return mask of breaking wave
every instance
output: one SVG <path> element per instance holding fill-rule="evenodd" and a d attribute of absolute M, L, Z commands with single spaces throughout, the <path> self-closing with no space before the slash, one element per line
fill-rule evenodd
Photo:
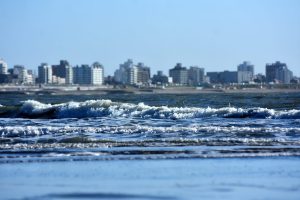
<path fill-rule="evenodd" d="M 124 134 L 124 135 L 137 134 L 145 135 L 149 134 L 151 137 L 156 134 L 173 134 L 177 136 L 181 134 L 197 136 L 197 135 L 202 136 L 206 134 L 215 134 L 220 133 L 224 136 L 228 135 L 232 135 L 244 137 L 249 136 L 273 136 L 276 134 L 291 134 L 296 135 L 300 133 L 300 128 L 292 127 L 294 128 L 274 127 L 246 127 L 232 126 L 228 127 L 214 126 L 200 126 L 178 127 L 156 127 L 148 126 L 137 125 L 133 126 L 113 126 L 91 127 L 77 127 L 67 126 L 63 127 L 43 126 L 6 126 L 0 127 L 0 137 L 20 137 L 27 136 L 25 137 L 36 136 L 49 135 L 56 136 L 60 135 L 79 134 L 113 134 L 117 135 Z M 167 139 L 171 135 L 166 135 Z"/>
<path fill-rule="evenodd" d="M 231 107 L 213 108 L 209 107 L 205 108 L 193 107 L 179 107 L 157 106 L 150 106 L 143 103 L 135 104 L 129 103 L 113 102 L 110 100 L 90 100 L 82 102 L 70 102 L 58 104 L 47 104 L 32 100 L 26 100 L 22 105 L 17 112 L 14 117 L 37 118 L 78 118 L 101 117 L 130 117 L 164 119 L 180 119 L 199 118 L 210 117 L 233 118 L 261 118 L 284 119 L 300 119 L 300 110 L 293 109 L 291 110 L 278 110 L 258 107 L 256 108 L 241 108 Z"/>

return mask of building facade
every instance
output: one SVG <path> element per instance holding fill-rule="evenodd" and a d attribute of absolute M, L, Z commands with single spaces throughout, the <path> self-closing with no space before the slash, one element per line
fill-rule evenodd
<path fill-rule="evenodd" d="M 69 85 L 73 84 L 74 83 L 73 80 L 74 73 L 73 72 L 73 67 L 69 65 L 70 66 L 66 66 L 66 72 L 65 83 Z"/>
<path fill-rule="evenodd" d="M 293 75 L 292 71 L 290 71 L 285 63 L 282 63 L 278 61 L 276 62 L 271 64 L 267 64 L 266 67 L 266 78 L 267 82 L 283 83 L 286 84 L 290 83 L 291 79 L 292 79 Z"/>
<path fill-rule="evenodd" d="M 186 67 L 182 67 L 182 64 L 181 63 L 177 63 L 175 67 L 174 68 L 169 70 L 169 76 L 172 77 L 173 81 L 174 84 L 185 85 L 189 84 L 188 83 L 188 69 L 187 71 Z"/>
<path fill-rule="evenodd" d="M 146 66 L 142 63 L 138 63 L 137 66 L 137 83 L 140 84 L 144 85 L 149 83 L 150 79 L 150 68 Z"/>
<path fill-rule="evenodd" d="M 73 71 L 73 80 L 72 80 L 74 84 L 85 85 L 102 85 L 104 82 L 104 68 L 100 63 L 96 62 L 92 64 L 92 66 L 87 65 L 75 66 L 72 71 Z"/>
<path fill-rule="evenodd" d="M 153 75 L 152 79 L 152 83 L 154 84 L 161 85 L 165 85 L 169 83 L 168 77 L 165 75 L 164 75 L 162 71 L 158 71 L 156 75 Z"/>
<path fill-rule="evenodd" d="M 237 71 L 225 71 L 221 72 L 207 72 L 207 76 L 209 77 L 210 83 L 217 84 L 224 84 L 237 83 L 238 79 Z"/>
<path fill-rule="evenodd" d="M 87 85 L 91 84 L 91 67 L 88 65 L 80 65 L 82 66 L 77 66 L 73 68 L 73 80 L 74 84 Z"/>
<path fill-rule="evenodd" d="M 200 68 L 196 66 L 191 66 L 188 71 L 188 79 L 189 85 L 195 86 L 199 85 L 204 82 L 204 68 Z"/>
<path fill-rule="evenodd" d="M 238 65 L 237 70 L 237 82 L 240 83 L 249 83 L 253 81 L 254 75 L 254 64 L 253 66 L 250 62 L 246 62 L 246 61 L 242 63 L 243 64 Z"/>
<path fill-rule="evenodd" d="M 91 84 L 94 85 L 103 85 L 104 81 L 104 68 L 100 63 L 96 62 L 94 63 L 93 64 L 91 68 Z"/>
<path fill-rule="evenodd" d="M 0 74 L 8 74 L 8 66 L 6 62 L 2 59 L 0 59 Z"/>
<path fill-rule="evenodd" d="M 135 85 L 143 85 L 149 83 L 150 79 L 150 68 L 146 66 L 142 63 L 138 63 L 137 65 L 134 65 L 133 61 L 130 59 L 127 60 L 127 61 L 122 64 L 120 64 L 119 69 L 116 70 L 114 74 L 114 80 L 118 83 L 122 84 Z"/>
<path fill-rule="evenodd" d="M 130 59 L 127 60 L 127 61 L 122 64 L 119 65 L 119 69 L 116 70 L 114 74 L 114 78 L 117 83 L 123 84 L 127 84 L 134 83 L 135 81 L 135 74 L 137 78 L 137 70 L 135 73 L 135 70 L 130 68 L 133 68 L 133 61 Z M 136 81 L 137 83 L 137 79 L 136 77 Z"/>
<path fill-rule="evenodd" d="M 71 66 L 70 65 L 68 61 L 66 60 L 60 60 L 60 63 L 57 65 L 52 65 L 52 71 L 53 75 L 61 78 L 66 78 L 66 73 L 67 73 L 66 71 L 67 67 Z"/>
<path fill-rule="evenodd" d="M 42 63 L 38 68 L 38 77 L 39 83 L 44 84 L 52 84 L 52 67 L 46 63 Z"/>

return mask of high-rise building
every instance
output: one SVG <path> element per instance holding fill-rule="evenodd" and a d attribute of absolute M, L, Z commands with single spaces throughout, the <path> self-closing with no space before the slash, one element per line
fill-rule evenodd
<path fill-rule="evenodd" d="M 13 70 L 13 75 L 17 75 L 18 76 L 21 72 L 24 68 L 25 69 L 26 68 L 22 65 L 14 65 Z"/>
<path fill-rule="evenodd" d="M 0 59 L 0 74 L 8 74 L 8 66 L 6 62 L 2 59 Z"/>
<path fill-rule="evenodd" d="M 150 79 L 150 68 L 146 66 L 142 63 L 138 63 L 137 66 L 138 71 L 137 74 L 137 83 L 144 84 L 145 84 L 149 83 Z"/>
<path fill-rule="evenodd" d="M 119 69 L 116 70 L 114 74 L 114 78 L 117 83 L 134 85 L 141 84 L 147 84 L 150 80 L 150 68 L 146 66 L 142 63 L 138 63 L 138 65 L 134 65 L 132 60 L 130 59 L 127 60 L 127 61 L 122 64 L 120 64 Z"/>
<path fill-rule="evenodd" d="M 293 75 L 292 71 L 290 71 L 285 63 L 282 63 L 278 61 L 276 62 L 271 64 L 267 64 L 266 67 L 266 78 L 267 82 L 275 82 L 284 83 L 286 84 L 290 83 L 291 79 L 292 79 Z"/>
<path fill-rule="evenodd" d="M 293 77 L 293 72 L 291 71 L 286 67 L 278 69 L 276 76 L 277 76 L 280 83 L 289 84 L 291 81 Z"/>
<path fill-rule="evenodd" d="M 174 68 L 169 70 L 169 76 L 172 77 L 173 81 L 173 83 L 183 85 L 187 85 L 188 83 L 188 69 L 187 71 L 186 67 L 182 67 L 182 64 L 181 63 L 177 63 L 175 67 Z"/>
<path fill-rule="evenodd" d="M 25 84 L 27 79 L 27 71 L 23 65 L 14 65 L 13 69 L 12 69 L 13 71 L 13 75 L 17 78 L 12 81 L 16 84 Z"/>
<path fill-rule="evenodd" d="M 216 84 L 221 82 L 220 79 L 220 72 L 207 72 L 207 77 L 209 78 L 209 82 L 213 84 Z"/>
<path fill-rule="evenodd" d="M 237 83 L 238 79 L 237 81 L 237 71 L 223 71 L 225 72 L 221 72 L 220 75 L 221 82 L 225 84 L 233 83 Z"/>
<path fill-rule="evenodd" d="M 222 84 L 237 83 L 237 71 L 224 71 L 222 72 L 207 72 L 207 76 L 209 77 L 210 83 L 213 83 L 218 84 L 216 83 Z"/>
<path fill-rule="evenodd" d="M 61 78 L 66 78 L 66 68 L 70 66 L 69 62 L 65 60 L 60 60 L 60 64 L 58 65 L 52 65 L 52 71 L 53 75 Z"/>
<path fill-rule="evenodd" d="M 188 80 L 190 85 L 196 86 L 204 82 L 204 68 L 200 68 L 196 66 L 191 66 L 188 71 Z"/>
<path fill-rule="evenodd" d="M 39 83 L 46 84 L 52 84 L 52 67 L 46 63 L 42 63 L 38 68 L 38 77 Z"/>
<path fill-rule="evenodd" d="M 70 66 L 66 66 L 66 74 L 65 83 L 69 85 L 73 84 L 73 67 L 69 65 Z"/>
<path fill-rule="evenodd" d="M 91 84 L 91 67 L 88 65 L 80 65 L 82 66 L 77 66 L 73 68 L 73 80 L 74 84 L 81 84 L 86 85 Z"/>
<path fill-rule="evenodd" d="M 13 69 L 12 68 L 13 72 L 13 75 L 17 77 L 16 81 L 15 82 L 15 83 L 20 84 L 33 84 L 34 82 L 34 76 L 32 72 L 32 71 L 27 70 L 23 65 L 15 65 Z"/>
<path fill-rule="evenodd" d="M 130 69 L 134 67 L 133 62 L 131 59 L 128 59 L 127 61 L 122 64 L 119 65 L 119 69 L 116 70 L 114 74 L 115 81 L 118 83 L 125 84 L 130 84 L 130 83 L 135 81 L 134 79 L 135 71 L 134 69 L 130 70 Z M 137 83 L 137 78 L 136 81 Z M 137 77 L 137 74 L 136 75 Z"/>
<path fill-rule="evenodd" d="M 243 83 L 247 82 L 248 83 L 252 81 L 253 81 L 254 73 L 254 64 L 253 66 L 250 62 L 246 62 L 246 61 L 242 63 L 243 64 L 238 65 L 237 70 L 237 77 L 238 75 L 237 80 L 238 78 L 237 82 L 239 83 Z"/>
<path fill-rule="evenodd" d="M 164 75 L 162 71 L 158 71 L 156 75 L 153 75 L 152 80 L 152 82 L 153 84 L 164 85 L 169 83 L 168 78 L 166 75 Z"/>
<path fill-rule="evenodd" d="M 130 81 L 128 83 L 131 85 L 136 85 L 138 82 L 138 70 L 137 66 L 133 66 L 128 69 L 129 71 L 127 79 Z"/>
<path fill-rule="evenodd" d="M 93 64 L 91 68 L 91 84 L 94 85 L 102 85 L 104 82 L 104 69 L 102 65 L 100 63 L 97 62 L 93 63 Z"/>
<path fill-rule="evenodd" d="M 102 85 L 104 82 L 104 68 L 100 63 L 96 62 L 92 64 L 92 66 L 87 65 L 75 66 L 73 69 L 73 82 L 74 84 L 91 85 Z"/>
<path fill-rule="evenodd" d="M 26 84 L 35 84 L 35 75 L 34 75 L 32 70 L 26 70 L 27 76 Z"/>

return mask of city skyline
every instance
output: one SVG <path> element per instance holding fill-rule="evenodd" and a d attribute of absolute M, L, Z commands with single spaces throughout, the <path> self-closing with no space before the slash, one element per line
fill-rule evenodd
<path fill-rule="evenodd" d="M 174 67 L 169 69 L 169 76 L 165 76 L 161 70 L 157 71 L 157 74 L 151 73 L 151 68 L 143 63 L 142 62 L 134 63 L 132 59 L 129 59 L 119 65 L 119 68 L 114 71 L 114 75 L 105 77 L 104 72 L 104 66 L 100 63 L 96 61 L 91 65 L 84 64 L 73 66 L 66 60 L 60 60 L 58 64 L 54 64 L 50 65 L 46 62 L 42 62 L 38 69 L 37 77 L 33 71 L 34 70 L 29 70 L 23 65 L 16 65 L 12 68 L 8 68 L 7 62 L 0 60 L 0 83 L 27 84 L 33 84 L 37 83 L 48 84 L 63 84 L 70 85 L 74 84 L 97 85 L 103 85 L 106 77 L 106 84 L 112 85 L 110 84 L 140 85 L 149 86 L 150 82 L 153 84 L 159 84 L 169 83 L 171 84 L 197 86 L 205 83 L 210 84 L 229 84 L 234 83 L 243 84 L 260 83 L 282 84 L 299 83 L 299 77 L 294 76 L 293 71 L 290 70 L 286 64 L 279 61 L 272 63 L 267 63 L 265 67 L 265 74 L 255 74 L 255 67 L 250 61 L 245 61 L 237 66 L 237 70 L 231 71 L 227 69 L 222 69 L 222 71 L 207 71 L 205 76 L 205 69 L 198 66 L 191 66 L 188 68 L 182 65 L 182 63 L 177 63 Z"/>
<path fill-rule="evenodd" d="M 131 58 L 136 61 L 141 61 L 151 67 L 153 74 L 160 69 L 167 75 L 168 69 L 173 67 L 176 62 L 180 62 L 187 67 L 197 65 L 209 71 L 235 70 L 238 64 L 245 60 L 250 61 L 255 67 L 255 73 L 265 73 L 265 65 L 278 60 L 287 64 L 296 76 L 300 76 L 300 15 L 298 11 L 300 7 L 300 2 L 295 0 L 280 1 L 276 0 L 253 1 L 241 2 L 233 0 L 223 1 L 135 1 L 131 0 L 121 1 L 55 1 L 15 1 L 1 0 L 0 5 L 2 9 L 0 23 L 2 30 L 0 41 L 0 57 L 4 59 L 10 67 L 21 64 L 35 71 L 42 61 L 49 63 L 55 63 L 59 60 L 64 59 L 72 61 L 73 66 L 83 63 L 98 61 L 105 66 L 105 75 L 112 75 L 122 61 Z"/>
<path fill-rule="evenodd" d="M 277 60 L 270 62 L 264 64 L 262 72 L 256 70 L 256 65 L 251 62 L 251 61 L 247 60 L 243 60 L 236 64 L 234 67 L 230 68 L 218 68 L 218 70 L 210 70 L 210 68 L 203 67 L 203 65 L 187 65 L 183 63 L 178 61 L 173 62 L 173 65 L 170 66 L 164 70 L 163 70 L 159 68 L 158 70 L 154 71 L 152 66 L 146 65 L 148 66 L 152 69 L 151 74 L 152 75 L 153 75 L 157 72 L 161 71 L 166 74 L 168 74 L 170 69 L 177 65 L 177 64 L 181 64 L 182 66 L 187 68 L 192 67 L 197 67 L 206 69 L 207 72 L 212 72 L 217 71 L 215 72 L 232 71 L 237 71 L 237 68 L 239 68 L 239 66 L 244 64 L 247 63 L 251 64 L 252 67 L 255 67 L 255 71 L 253 70 L 252 74 L 254 74 L 254 72 L 257 76 L 258 74 L 265 75 L 266 73 L 266 66 L 277 62 L 281 62 L 287 65 L 288 68 L 291 69 L 289 65 L 284 62 Z M 4 59 L 0 57 L 0 61 L 4 62 L 6 65 L 7 69 L 12 69 L 16 66 L 22 66 L 29 70 L 32 70 L 34 74 L 38 75 L 38 67 L 42 64 L 46 64 L 50 66 L 55 66 L 57 62 L 66 61 L 69 63 L 69 60 L 65 59 L 60 59 L 54 62 L 55 63 L 50 63 L 46 61 L 42 61 L 35 67 L 29 67 L 24 64 L 20 63 L 12 65 L 11 65 Z M 88 62 L 73 64 L 70 62 L 69 66 L 74 67 L 72 68 L 83 66 L 83 65 L 92 66 L 95 62 L 101 64 L 107 70 L 106 66 L 101 62 L 97 61 L 93 61 L 89 65 Z M 114 68 L 110 68 L 111 74 L 104 73 L 105 76 L 114 76 L 115 73 L 122 64 L 120 61 L 119 65 Z M 146 64 L 142 61 L 138 61 L 133 65 L 136 66 L 140 64 Z M 128 58 L 124 60 L 126 61 L 130 60 L 133 61 L 133 59 L 132 58 Z M 300 76 L 297 76 L 295 72 L 294 74 L 295 78 Z"/>

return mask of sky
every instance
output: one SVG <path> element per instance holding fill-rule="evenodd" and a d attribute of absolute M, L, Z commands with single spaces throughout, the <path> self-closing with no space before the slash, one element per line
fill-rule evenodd
<path fill-rule="evenodd" d="M 57 64 L 62 59 L 68 60 L 71 65 L 91 64 L 96 61 L 102 63 L 105 69 L 105 75 L 112 75 L 119 65 L 131 57 L 135 63 L 141 62 L 150 67 L 152 75 L 158 70 L 162 70 L 167 74 L 169 69 L 174 67 L 176 63 L 180 62 L 187 67 L 196 65 L 205 68 L 206 72 L 213 71 L 236 70 L 237 65 L 245 61 L 250 61 L 255 67 L 255 73 L 265 73 L 265 64 L 277 61 L 285 62 L 296 76 L 300 76 L 300 0 L 294 0 L 41 0 L 0 0 L 0 58 L 4 59 L 11 68 L 17 64 L 21 64 L 30 69 L 37 70 L 39 63 Z"/>

